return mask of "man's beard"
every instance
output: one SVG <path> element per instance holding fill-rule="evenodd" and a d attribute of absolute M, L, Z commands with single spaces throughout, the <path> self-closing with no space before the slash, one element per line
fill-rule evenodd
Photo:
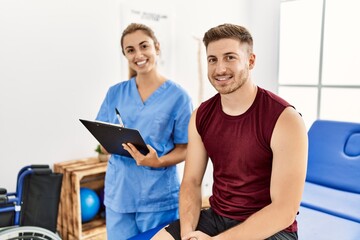
<path fill-rule="evenodd" d="M 247 81 L 249 77 L 249 72 L 245 70 L 244 70 L 240 76 L 238 81 L 237 80 L 233 81 L 230 85 L 224 86 L 223 87 L 215 84 L 212 82 L 217 80 L 210 81 L 213 86 L 219 93 L 224 95 L 226 94 L 230 94 L 236 91 L 242 87 Z"/>

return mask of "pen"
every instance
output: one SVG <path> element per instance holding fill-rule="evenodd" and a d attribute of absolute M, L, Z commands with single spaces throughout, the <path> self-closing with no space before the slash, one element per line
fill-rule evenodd
<path fill-rule="evenodd" d="M 115 108 L 116 114 L 117 117 L 119 121 L 119 125 L 122 127 L 124 127 L 123 121 L 122 121 L 120 113 L 117 108 Z"/>

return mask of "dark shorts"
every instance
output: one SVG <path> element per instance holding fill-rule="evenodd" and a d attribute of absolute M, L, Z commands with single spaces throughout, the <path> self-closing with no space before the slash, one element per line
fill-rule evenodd
<path fill-rule="evenodd" d="M 228 229 L 237 225 L 241 223 L 241 222 L 225 217 L 220 216 L 213 212 L 211 208 L 205 209 L 201 211 L 198 225 L 196 229 L 200 231 L 205 233 L 210 236 L 215 236 Z M 291 232 L 281 231 L 270 237 L 265 240 L 298 240 L 297 232 Z M 178 220 L 169 225 L 169 226 L 164 229 L 171 234 L 175 240 L 181 240 L 180 233 L 180 221 Z"/>

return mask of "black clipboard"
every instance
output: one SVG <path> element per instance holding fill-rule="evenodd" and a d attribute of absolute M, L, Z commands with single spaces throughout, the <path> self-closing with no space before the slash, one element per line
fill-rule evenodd
<path fill-rule="evenodd" d="M 131 157 L 131 156 L 122 146 L 123 143 L 132 143 L 142 154 L 146 155 L 149 151 L 144 140 L 143 139 L 139 131 L 135 129 L 125 128 L 118 125 L 105 122 L 98 121 L 94 121 L 79 119 L 80 121 L 90 132 L 107 151 L 112 154 L 116 154 L 124 156 Z"/>

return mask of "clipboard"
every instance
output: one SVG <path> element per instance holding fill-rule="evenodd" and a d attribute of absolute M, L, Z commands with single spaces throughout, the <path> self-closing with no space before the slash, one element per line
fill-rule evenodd
<path fill-rule="evenodd" d="M 149 151 L 144 140 L 143 139 L 138 130 L 129 128 L 122 127 L 118 125 L 105 122 L 98 121 L 94 121 L 79 119 L 80 121 L 107 151 L 112 154 L 116 154 L 124 156 L 131 157 L 131 156 L 122 146 L 123 143 L 132 143 L 142 154 L 146 155 Z"/>

